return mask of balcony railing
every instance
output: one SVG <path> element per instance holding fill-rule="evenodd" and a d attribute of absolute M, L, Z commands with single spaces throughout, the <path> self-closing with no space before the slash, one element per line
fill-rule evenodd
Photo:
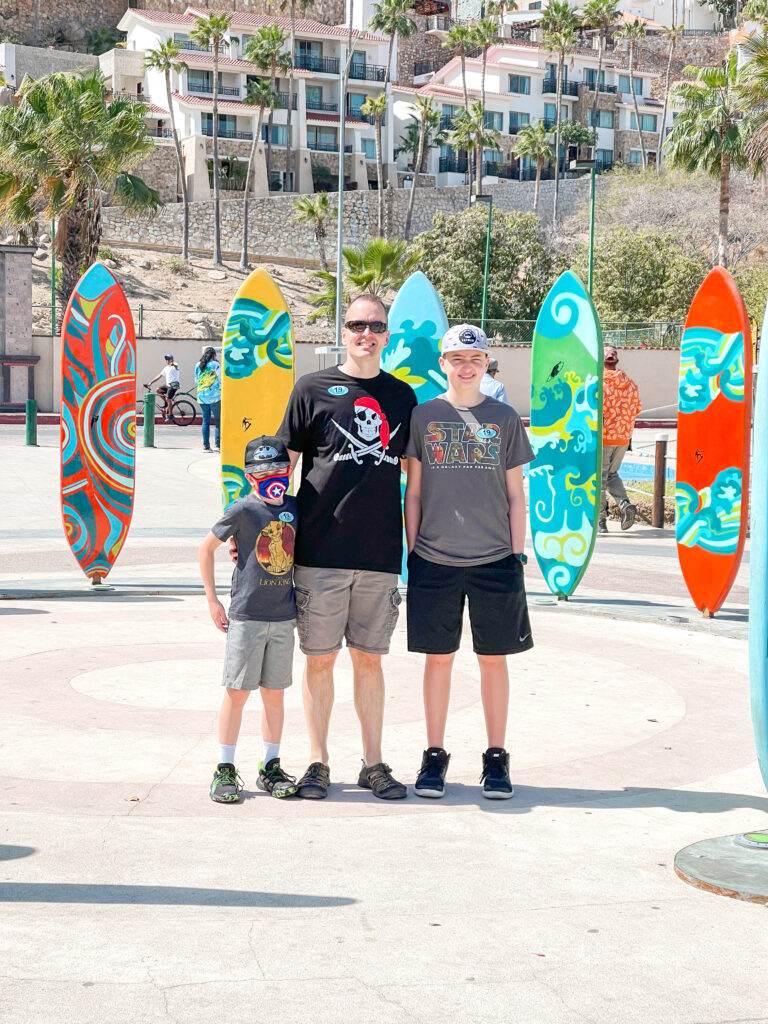
<path fill-rule="evenodd" d="M 596 169 L 597 173 L 611 170 L 613 167 L 613 160 L 596 161 Z"/>
<path fill-rule="evenodd" d="M 219 188 L 224 191 L 245 191 L 245 178 L 233 178 L 219 177 Z"/>
<path fill-rule="evenodd" d="M 466 173 L 468 169 L 468 161 L 466 157 L 452 157 L 439 157 L 439 173 Z"/>
<path fill-rule="evenodd" d="M 213 52 L 213 45 L 205 46 L 201 46 L 190 40 L 185 40 L 181 41 L 177 41 L 177 45 L 180 49 L 198 52 Z"/>
<path fill-rule="evenodd" d="M 525 122 L 520 122 L 510 117 L 509 122 L 509 134 L 514 135 L 519 134 L 520 130 L 524 127 L 529 125 L 531 121 Z"/>
<path fill-rule="evenodd" d="M 208 95 L 213 95 L 213 85 L 203 82 L 188 79 L 187 86 L 188 92 L 201 93 Z M 217 95 L 224 96 L 240 97 L 240 87 L 235 87 L 219 86 Z"/>
<path fill-rule="evenodd" d="M 338 75 L 339 73 L 340 62 L 338 58 L 334 58 L 322 57 L 311 54 L 294 53 L 294 67 L 314 72 Z"/>
<path fill-rule="evenodd" d="M 512 165 L 494 161 L 484 161 L 482 172 L 484 176 L 493 176 L 505 179 L 517 178 L 517 173 Z"/>
<path fill-rule="evenodd" d="M 307 148 L 311 150 L 325 152 L 331 152 L 335 153 L 338 152 L 338 143 L 331 143 L 312 141 L 308 141 Z M 345 152 L 347 150 L 345 145 Z"/>
<path fill-rule="evenodd" d="M 443 114 L 440 118 L 439 127 L 440 130 L 449 131 L 454 130 L 456 115 Z"/>
<path fill-rule="evenodd" d="M 561 95 L 568 96 L 578 97 L 578 90 L 579 84 L 576 82 L 566 82 L 561 82 Z M 556 77 L 545 77 L 542 83 L 542 93 L 549 94 L 556 94 Z"/>
<path fill-rule="evenodd" d="M 364 114 L 357 108 L 347 108 L 347 116 L 354 117 L 371 125 L 375 125 L 375 117 L 371 114 Z M 386 115 L 382 114 L 380 117 L 379 122 L 382 126 L 386 124 Z"/>
<path fill-rule="evenodd" d="M 598 90 L 601 93 L 605 93 L 616 94 L 618 90 L 616 85 L 609 85 L 604 83 L 600 83 Z M 596 86 L 596 82 L 584 79 L 582 83 L 585 87 L 591 91 L 595 91 Z"/>
<path fill-rule="evenodd" d="M 253 138 L 253 133 L 220 128 L 217 132 L 217 138 L 222 139 L 235 139 L 251 141 Z M 202 134 L 209 137 L 213 136 L 213 129 L 211 125 L 202 125 Z"/>
<path fill-rule="evenodd" d="M 427 18 L 427 22 L 426 31 L 432 31 L 449 32 L 454 24 L 451 18 L 442 16 L 432 16 Z"/>
<path fill-rule="evenodd" d="M 334 103 L 308 100 L 306 102 L 306 109 L 309 111 L 319 111 L 333 113 L 338 113 L 339 107 L 338 103 Z"/>
<path fill-rule="evenodd" d="M 386 76 L 386 67 L 354 61 L 350 62 L 349 75 L 350 79 L 379 82 L 383 82 Z"/>
<path fill-rule="evenodd" d="M 444 57 L 419 60 L 414 62 L 413 67 L 413 78 L 427 74 L 436 72 L 446 64 L 452 55 L 448 54 Z"/>
<path fill-rule="evenodd" d="M 119 91 L 113 93 L 111 98 L 113 101 L 132 102 L 137 102 L 149 105 L 151 101 L 149 99 L 146 95 L 119 90 Z"/>
<path fill-rule="evenodd" d="M 289 102 L 289 93 L 285 92 L 279 92 L 277 95 L 281 108 L 287 109 Z M 297 110 L 298 101 L 298 97 L 296 93 L 294 93 L 292 99 L 292 110 Z"/>
<path fill-rule="evenodd" d="M 160 129 L 153 126 L 151 127 L 147 127 L 147 135 L 154 138 L 173 139 L 173 132 L 169 129 Z"/>

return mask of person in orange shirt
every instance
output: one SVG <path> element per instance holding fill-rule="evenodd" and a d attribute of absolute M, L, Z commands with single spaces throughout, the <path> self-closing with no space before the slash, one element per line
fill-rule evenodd
<path fill-rule="evenodd" d="M 630 442 L 636 418 L 642 408 L 642 404 L 637 385 L 625 372 L 617 368 L 619 360 L 617 349 L 612 346 L 604 346 L 602 479 L 601 505 L 598 529 L 599 533 L 607 533 L 608 493 L 612 496 L 618 505 L 621 515 L 621 530 L 627 530 L 634 524 L 637 507 L 630 502 L 623 483 L 619 475 L 619 471 Z"/>

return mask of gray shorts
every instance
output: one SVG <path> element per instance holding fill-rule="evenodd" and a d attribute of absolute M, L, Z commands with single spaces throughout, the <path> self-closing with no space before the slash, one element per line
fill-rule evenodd
<path fill-rule="evenodd" d="M 345 638 L 347 646 L 372 654 L 386 654 L 398 618 L 400 601 L 397 574 L 363 570 L 309 567 L 294 565 L 294 579 L 297 607 L 297 624 L 300 648 L 306 655 L 324 655 L 339 650 Z"/>
<path fill-rule="evenodd" d="M 261 687 L 278 690 L 291 686 L 295 619 L 276 622 L 248 620 L 230 620 L 227 635 L 224 670 L 222 685 L 232 689 L 255 690 Z"/>

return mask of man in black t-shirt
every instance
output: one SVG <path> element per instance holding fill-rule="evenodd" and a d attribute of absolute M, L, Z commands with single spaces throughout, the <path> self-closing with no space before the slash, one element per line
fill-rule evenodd
<path fill-rule="evenodd" d="M 358 784 L 383 800 L 406 797 L 406 787 L 394 779 L 381 754 L 384 694 L 381 656 L 387 652 L 399 611 L 398 577 L 402 558 L 402 526 L 399 476 L 416 395 L 408 385 L 380 369 L 381 354 L 388 341 L 386 309 L 378 298 L 363 294 L 352 302 L 345 315 L 341 340 L 347 351 L 344 364 L 304 376 L 294 387 L 279 433 L 288 449 L 292 465 L 303 455 L 302 480 L 297 496 L 300 525 L 295 551 L 295 583 L 300 647 L 307 657 L 304 685 L 304 705 L 311 745 L 311 762 L 297 789 L 302 798 L 325 798 L 330 781 L 327 736 L 333 700 L 333 666 L 345 638 L 353 664 L 356 709 L 361 723 L 364 758 Z"/>

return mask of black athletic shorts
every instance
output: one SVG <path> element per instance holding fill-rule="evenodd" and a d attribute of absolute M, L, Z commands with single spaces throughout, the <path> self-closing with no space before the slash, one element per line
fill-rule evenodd
<path fill-rule="evenodd" d="M 173 399 L 176 393 L 179 389 L 179 383 L 168 385 L 160 385 L 157 390 L 162 395 L 169 400 Z"/>
<path fill-rule="evenodd" d="M 463 567 L 433 563 L 412 552 L 408 558 L 407 622 L 409 651 L 430 654 L 448 654 L 459 650 L 461 637 L 464 602 L 468 598 L 474 652 L 481 655 L 506 655 L 530 649 L 533 645 L 524 585 L 523 565 L 511 555 L 495 562 Z"/>

